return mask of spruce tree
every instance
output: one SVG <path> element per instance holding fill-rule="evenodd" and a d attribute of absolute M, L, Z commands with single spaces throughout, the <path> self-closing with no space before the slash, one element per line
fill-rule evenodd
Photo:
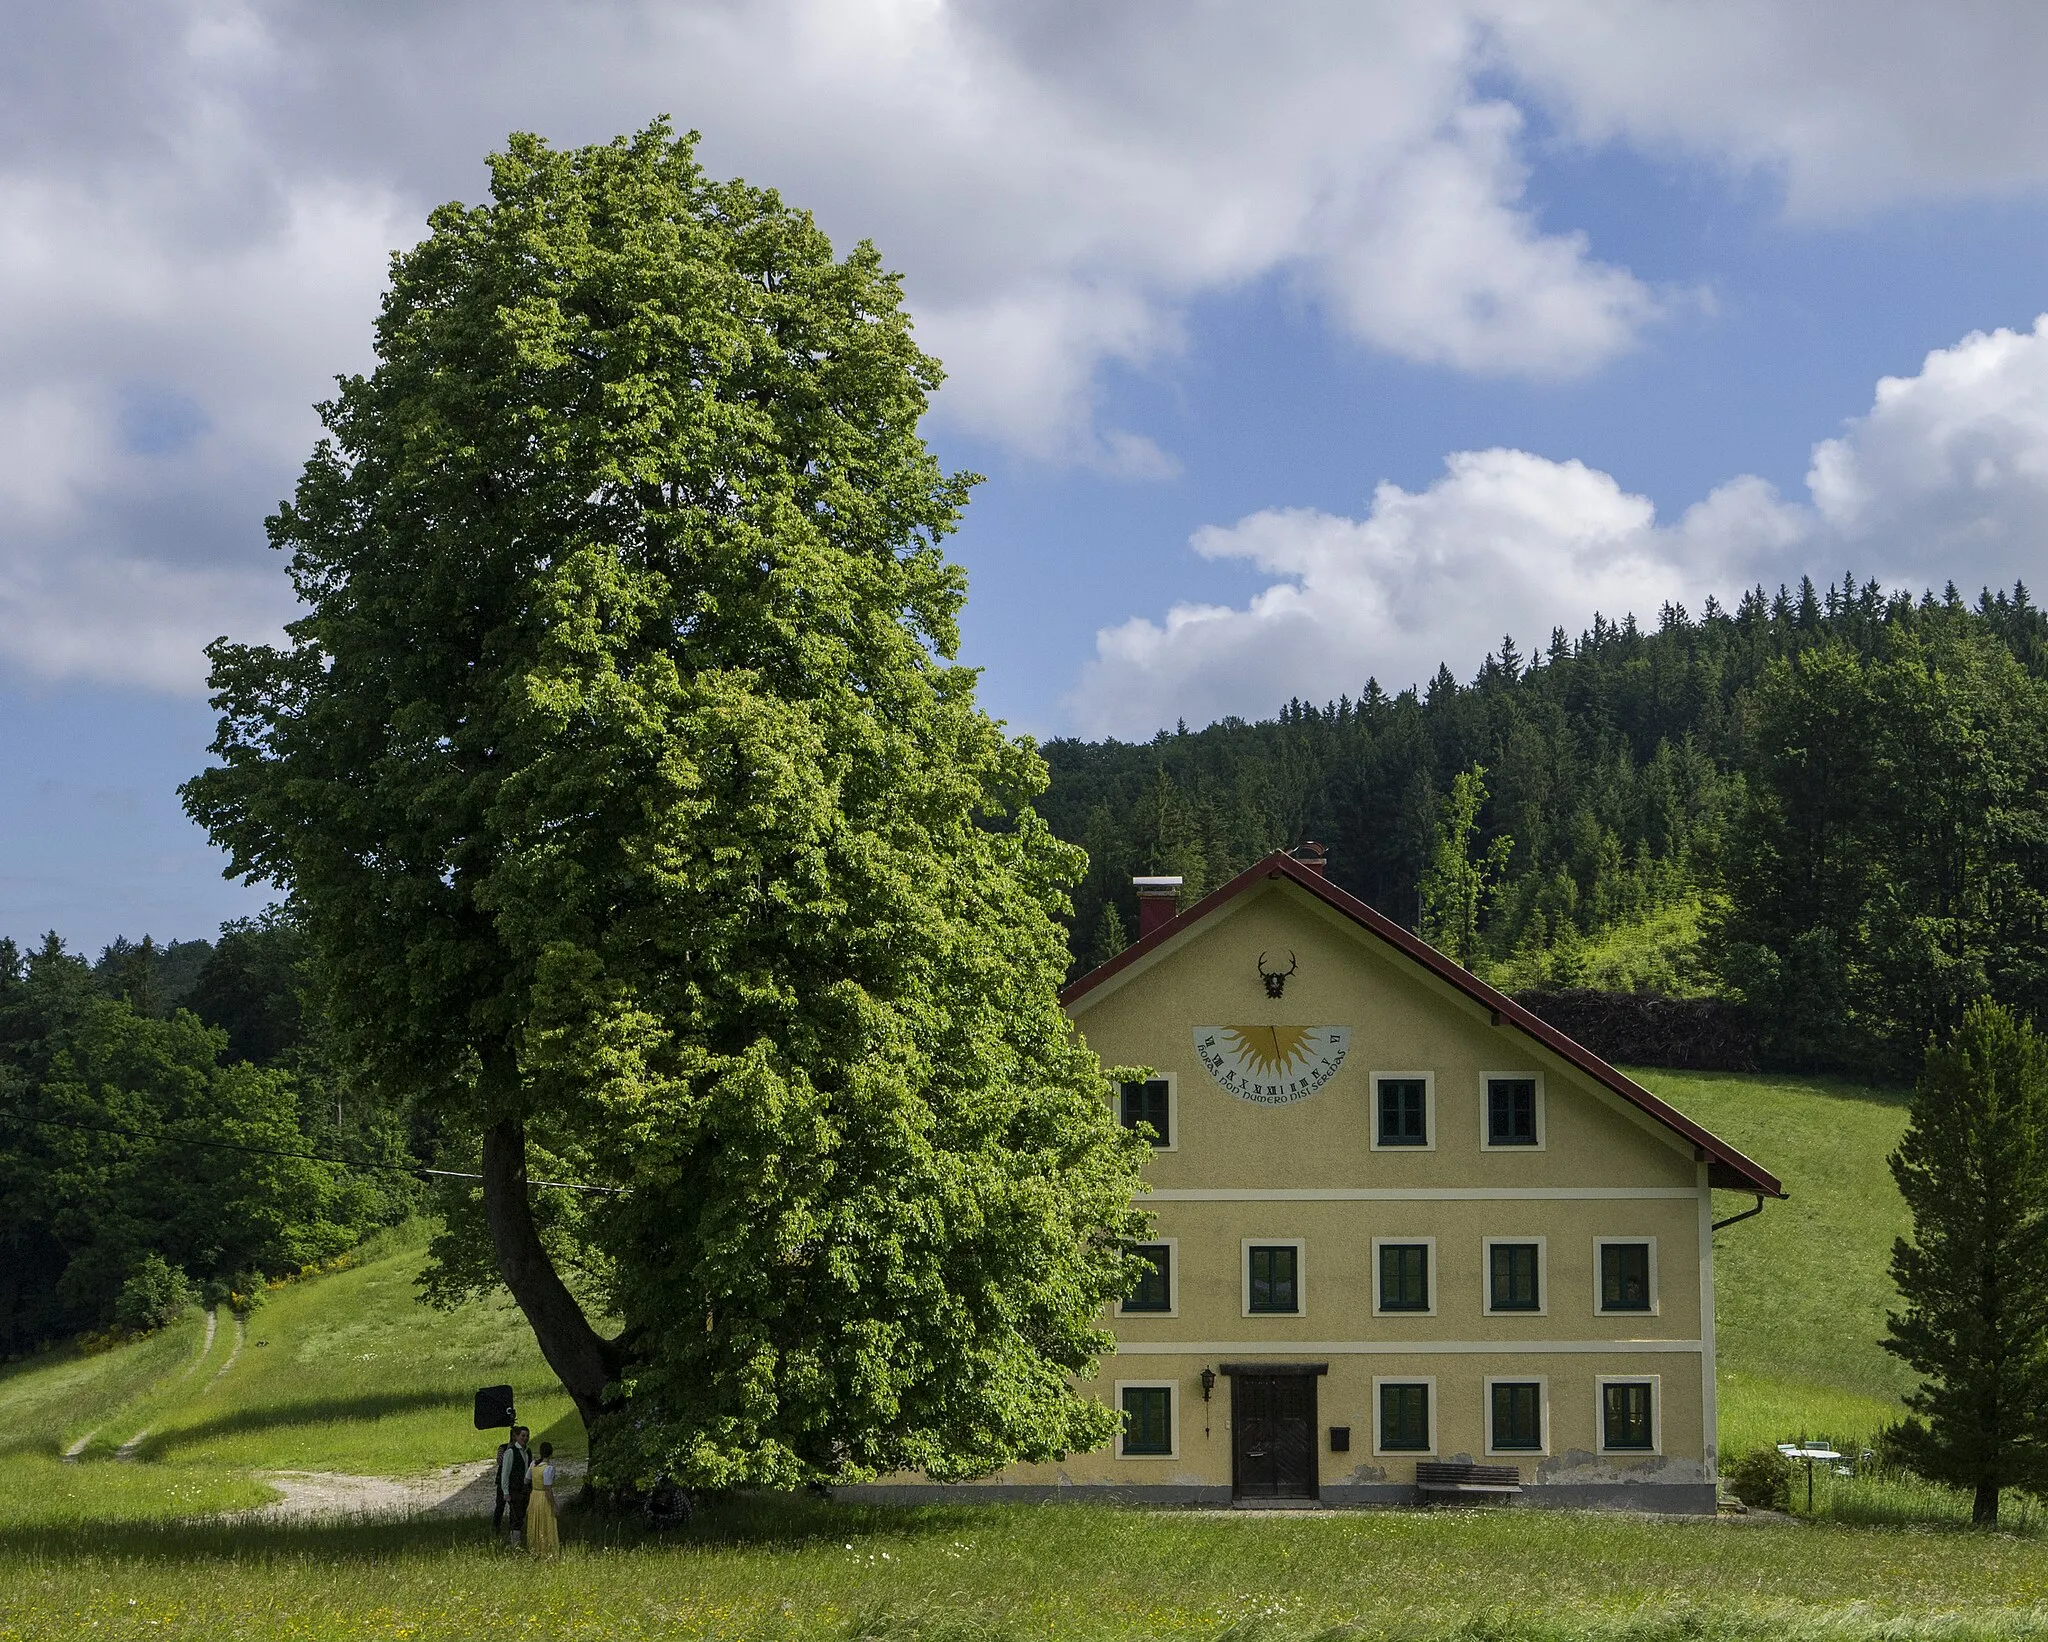
<path fill-rule="evenodd" d="M 1113 901 L 1105 901 L 1090 957 L 1092 964 L 1099 966 L 1123 952 L 1130 943 L 1119 909 Z"/>
<path fill-rule="evenodd" d="M 2048 1485 L 2048 1045 L 2000 1004 L 1973 1004 L 1946 1046 L 1929 1050 L 1904 1139 L 1890 1164 L 1913 1217 L 1913 1237 L 1895 1244 L 1892 1267 L 1905 1310 L 1891 1316 L 1884 1346 L 1923 1376 L 1923 1385 L 1905 1399 L 1914 1414 L 1897 1433 L 1910 1464 L 1926 1476 L 1974 1491 L 1973 1522 L 1995 1527 L 2003 1488 Z"/>

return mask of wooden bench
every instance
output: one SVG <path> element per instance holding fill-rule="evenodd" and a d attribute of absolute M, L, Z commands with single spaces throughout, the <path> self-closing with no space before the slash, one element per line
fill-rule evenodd
<path fill-rule="evenodd" d="M 1512 1465 L 1488 1465 L 1465 1463 L 1417 1462 L 1415 1483 L 1421 1492 L 1463 1495 L 1510 1495 L 1522 1492 L 1519 1468 Z"/>

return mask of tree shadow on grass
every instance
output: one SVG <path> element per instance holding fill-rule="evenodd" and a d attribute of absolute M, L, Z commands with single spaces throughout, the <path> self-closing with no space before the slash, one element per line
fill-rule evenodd
<path fill-rule="evenodd" d="M 1630 1065 L 1619 1068 L 1657 1094 L 1660 1081 L 1670 1083 L 1663 1099 L 1676 1092 L 1682 1109 L 1686 1091 L 1683 1080 L 1720 1085 L 1772 1088 L 1796 1087 L 1800 1092 L 1853 1104 L 1898 1107 L 1910 1106 L 1914 1092 L 1913 1084 L 1878 1083 L 1846 1074 L 1771 1070 L 1741 1073 L 1701 1072 L 1693 1070 Z"/>
<path fill-rule="evenodd" d="M 573 1409 L 542 1431 L 534 1434 L 536 1443 L 543 1441 L 552 1442 L 558 1457 L 569 1457 L 586 1455 L 588 1451 L 587 1432 L 580 1415 Z"/>
<path fill-rule="evenodd" d="M 423 1391 L 378 1393 L 253 1405 L 149 1436 L 138 1451 L 144 1460 L 164 1459 L 183 1449 L 218 1439 L 265 1431 L 335 1424 L 367 1423 L 392 1416 L 434 1409 L 469 1411 L 469 1400 L 457 1391 Z"/>
<path fill-rule="evenodd" d="M 396 1561 L 491 1553 L 503 1547 L 485 1518 L 409 1517 L 340 1517 L 315 1521 L 205 1518 L 160 1522 L 29 1524 L 0 1528 L 0 1559 L 19 1556 L 48 1560 L 113 1559 L 163 1562 Z M 564 1543 L 607 1552 L 649 1555 L 726 1548 L 800 1549 L 811 1545 L 958 1535 L 987 1521 L 988 1506 L 893 1506 L 841 1504 L 811 1495 L 733 1495 L 706 1502 L 687 1527 L 656 1533 L 635 1516 L 573 1509 L 562 1515 Z"/>
<path fill-rule="evenodd" d="M 1875 1084 L 1850 1077 L 1830 1074 L 1795 1075 L 1789 1074 L 1759 1074 L 1759 1081 L 1797 1081 L 1804 1090 L 1822 1098 L 1858 1104 L 1905 1108 L 1911 1105 L 1915 1091 L 1912 1084 Z"/>

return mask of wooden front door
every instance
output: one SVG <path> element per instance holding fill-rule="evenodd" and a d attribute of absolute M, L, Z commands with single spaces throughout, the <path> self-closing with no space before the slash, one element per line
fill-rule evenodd
<path fill-rule="evenodd" d="M 1239 1372 L 1232 1378 L 1233 1494 L 1238 1499 L 1313 1499 L 1318 1497 L 1316 1433 L 1316 1378 L 1311 1374 Z"/>

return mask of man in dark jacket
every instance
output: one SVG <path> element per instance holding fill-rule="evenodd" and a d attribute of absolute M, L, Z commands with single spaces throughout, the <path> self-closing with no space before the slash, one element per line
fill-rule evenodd
<path fill-rule="evenodd" d="M 508 1510 L 511 1518 L 511 1543 L 515 1546 L 522 1545 L 527 1511 L 531 1496 L 531 1464 L 528 1427 L 518 1426 L 511 1431 L 510 1440 L 498 1448 L 495 1468 L 496 1500 L 493 1519 L 494 1533 L 500 1530 Z"/>

